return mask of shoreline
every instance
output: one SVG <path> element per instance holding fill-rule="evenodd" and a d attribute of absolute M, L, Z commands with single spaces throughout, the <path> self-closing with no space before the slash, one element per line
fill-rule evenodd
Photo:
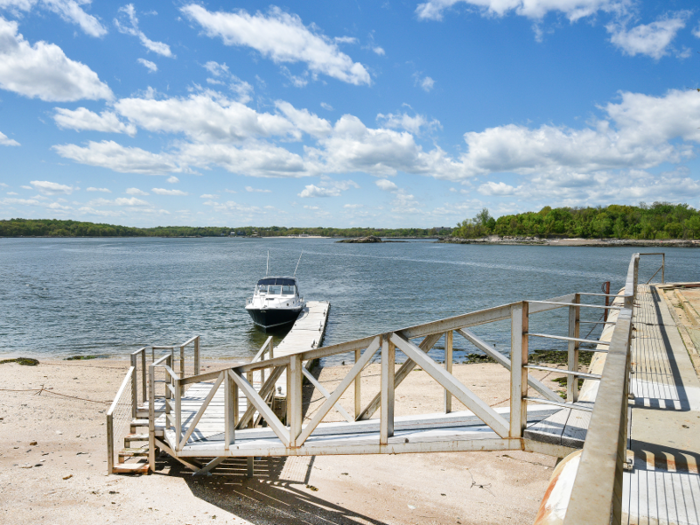
<path fill-rule="evenodd" d="M 700 240 L 690 239 L 650 240 L 626 239 L 595 239 L 573 238 L 551 238 L 529 237 L 505 237 L 492 236 L 484 238 L 472 239 L 444 238 L 436 241 L 440 243 L 453 244 L 492 245 L 512 245 L 545 246 L 606 247 L 630 247 L 683 248 L 687 247 L 694 248 L 700 248 Z"/>

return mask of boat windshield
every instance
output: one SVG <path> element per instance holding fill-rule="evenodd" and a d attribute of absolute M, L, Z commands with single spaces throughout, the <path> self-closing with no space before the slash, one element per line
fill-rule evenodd
<path fill-rule="evenodd" d="M 282 286 L 278 285 L 270 285 L 269 288 L 269 295 L 280 295 L 281 293 Z"/>
<path fill-rule="evenodd" d="M 282 295 L 295 295 L 295 286 L 291 285 L 286 285 L 282 287 Z"/>
<path fill-rule="evenodd" d="M 259 284 L 257 286 L 257 290 L 258 294 L 266 294 L 267 290 L 267 285 Z"/>

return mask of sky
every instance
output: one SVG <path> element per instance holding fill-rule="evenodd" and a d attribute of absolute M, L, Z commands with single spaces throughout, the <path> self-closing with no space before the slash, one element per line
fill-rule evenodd
<path fill-rule="evenodd" d="M 664 201 L 700 207 L 700 6 L 696 1 L 588 0 L 350 0 L 274 3 L 167 0 L 126 3 L 83 0 L 0 0 L 0 218 L 56 218 L 137 226 L 176 225 L 383 227 L 449 227 L 487 207 L 494 217 L 552 206 L 589 206 Z"/>

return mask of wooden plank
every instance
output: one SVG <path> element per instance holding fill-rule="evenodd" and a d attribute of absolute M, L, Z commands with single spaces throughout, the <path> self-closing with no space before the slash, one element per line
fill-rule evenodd
<path fill-rule="evenodd" d="M 525 399 L 528 387 L 528 373 L 525 367 L 528 362 L 529 348 L 528 344 L 529 310 L 527 301 L 512 306 L 511 313 L 511 355 L 510 410 L 509 431 L 509 438 L 520 438 L 526 425 L 527 405 Z"/>
<path fill-rule="evenodd" d="M 561 409 L 552 415 L 534 425 L 529 426 L 523 433 L 525 438 L 535 441 L 558 445 L 562 445 L 562 435 L 566 426 L 572 410 L 570 409 Z"/>
<path fill-rule="evenodd" d="M 178 452 L 186 444 L 195 429 L 197 424 L 206 410 L 223 381 L 227 373 L 224 370 L 220 375 L 214 385 L 210 390 L 209 394 L 200 407 L 192 421 L 190 421 L 185 434 L 180 441 L 177 448 Z M 180 401 L 178 413 L 181 414 L 181 403 Z M 179 437 L 179 431 L 177 433 Z"/>
<path fill-rule="evenodd" d="M 561 444 L 567 446 L 579 448 L 583 447 L 587 433 L 591 418 L 591 412 L 576 410 L 572 410 L 565 427 L 561 436 Z M 590 406 L 593 407 L 593 403 L 589 403 Z"/>

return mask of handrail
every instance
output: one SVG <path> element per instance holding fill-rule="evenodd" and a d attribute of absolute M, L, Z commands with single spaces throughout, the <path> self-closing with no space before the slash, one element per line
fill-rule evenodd
<path fill-rule="evenodd" d="M 107 460 L 108 466 L 107 473 L 112 474 L 114 467 L 114 453 L 115 449 L 114 444 L 114 413 L 122 396 L 131 382 L 136 368 L 132 365 L 128 370 L 112 403 L 106 413 L 106 427 L 107 447 L 108 455 Z"/>

